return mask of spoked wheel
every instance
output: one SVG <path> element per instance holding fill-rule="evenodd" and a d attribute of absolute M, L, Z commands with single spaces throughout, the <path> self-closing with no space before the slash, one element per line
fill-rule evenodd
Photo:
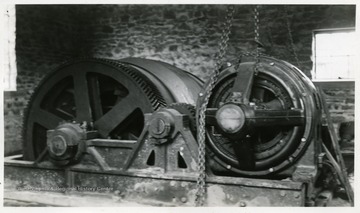
<path fill-rule="evenodd" d="M 240 63 L 238 70 L 232 68 L 223 72 L 212 93 L 206 113 L 206 127 L 209 146 L 209 151 L 215 154 L 214 159 L 225 168 L 235 173 L 247 176 L 262 176 L 272 174 L 288 167 L 298 160 L 312 139 L 313 130 L 319 115 L 315 106 L 316 92 L 303 75 L 294 67 L 281 61 L 263 57 L 259 66 L 258 73 L 254 73 L 255 62 Z"/>
<path fill-rule="evenodd" d="M 39 85 L 35 91 L 29 103 L 24 122 L 24 159 L 29 160 L 35 160 L 46 147 L 46 131 L 55 128 L 62 122 L 75 122 L 81 124 L 85 123 L 97 130 L 102 138 L 125 139 L 136 139 L 140 134 L 144 125 L 144 119 L 143 114 L 152 112 L 160 107 L 165 106 L 166 102 L 153 84 L 139 72 L 133 68 L 124 64 L 111 61 L 92 59 L 84 59 L 64 65 L 54 72 L 48 75 Z"/>

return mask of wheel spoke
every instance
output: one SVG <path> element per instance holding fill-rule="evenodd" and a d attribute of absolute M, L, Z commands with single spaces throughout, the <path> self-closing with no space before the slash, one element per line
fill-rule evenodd
<path fill-rule="evenodd" d="M 75 71 L 73 75 L 74 81 L 74 91 L 76 110 L 76 118 L 77 122 L 81 122 L 85 121 L 90 122 L 92 121 L 92 115 L 90 105 L 90 101 L 88 85 L 86 77 L 86 72 Z"/>
<path fill-rule="evenodd" d="M 133 111 L 139 107 L 137 97 L 131 94 L 127 96 L 113 107 L 113 108 L 99 119 L 100 120 L 95 121 L 94 126 L 98 131 L 102 137 L 108 137 L 111 132 L 118 126 L 121 124 L 122 125 L 125 120 Z"/>
<path fill-rule="evenodd" d="M 248 104 L 249 102 L 250 97 L 251 93 L 251 90 L 253 86 L 254 74 L 254 65 L 250 65 L 245 67 L 238 71 L 235 80 L 232 90 L 232 94 L 237 98 L 239 98 L 241 103 Z"/>
<path fill-rule="evenodd" d="M 217 121 L 215 115 L 216 117 L 216 113 L 218 109 L 219 108 L 207 108 L 205 113 L 206 119 L 206 125 L 214 126 L 217 125 Z"/>
<path fill-rule="evenodd" d="M 304 125 L 305 119 L 304 111 L 299 109 L 294 109 L 290 110 L 254 110 L 254 116 L 252 117 L 248 117 L 246 118 L 249 123 L 254 127 L 269 126 L 299 126 Z"/>
<path fill-rule="evenodd" d="M 39 108 L 35 111 L 31 115 L 34 121 L 34 122 L 39 124 L 47 129 L 51 129 L 55 128 L 58 124 L 64 120 L 64 119 L 61 118 L 51 113 L 46 111 Z"/>
<path fill-rule="evenodd" d="M 246 137 L 240 141 L 237 141 L 233 142 L 233 147 L 235 155 L 238 161 L 242 168 L 251 170 L 252 169 L 255 167 L 255 159 L 253 147 L 253 144 L 250 137 Z"/>
<path fill-rule="evenodd" d="M 93 115 L 93 120 L 97 120 L 103 115 L 102 102 L 101 104 L 100 88 L 99 81 L 97 76 L 91 75 L 92 76 L 88 76 L 88 83 L 91 106 L 92 111 Z"/>

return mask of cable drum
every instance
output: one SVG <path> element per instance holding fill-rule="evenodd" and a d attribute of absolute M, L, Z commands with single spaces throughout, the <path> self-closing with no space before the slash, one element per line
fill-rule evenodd
<path fill-rule="evenodd" d="M 194 105 L 197 95 L 203 83 L 198 78 L 172 66 L 158 61 L 143 59 L 125 59 L 118 61 L 105 59 L 81 58 L 66 63 L 47 75 L 39 84 L 31 97 L 24 115 L 23 130 L 23 148 L 25 160 L 34 160 L 46 149 L 47 130 L 51 130 L 65 122 L 75 123 L 89 129 L 97 131 L 100 138 L 137 140 L 144 126 L 144 114 L 149 113 L 175 102 L 182 102 Z"/>

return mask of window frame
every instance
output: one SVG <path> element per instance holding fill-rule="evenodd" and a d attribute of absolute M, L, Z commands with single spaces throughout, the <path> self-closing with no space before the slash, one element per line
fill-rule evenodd
<path fill-rule="evenodd" d="M 337 79 L 333 78 L 333 79 L 330 78 L 328 79 L 314 78 L 316 73 L 316 41 L 315 36 L 319 34 L 327 34 L 337 32 L 341 33 L 352 32 L 356 35 L 356 31 L 355 27 L 349 27 L 347 28 L 340 28 L 320 29 L 316 29 L 312 31 L 312 60 L 313 64 L 311 72 L 312 76 L 313 76 L 312 79 L 313 82 L 330 82 L 339 83 L 344 82 L 342 83 L 351 82 L 355 82 L 356 77 L 356 73 L 352 78 L 341 79 Z"/>

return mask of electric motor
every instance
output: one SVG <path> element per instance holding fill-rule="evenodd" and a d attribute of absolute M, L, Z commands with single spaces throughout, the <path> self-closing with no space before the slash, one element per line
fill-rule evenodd
<path fill-rule="evenodd" d="M 299 70 L 294 66 L 286 62 L 267 57 L 261 57 L 259 64 L 250 58 L 222 71 L 211 95 L 206 113 L 206 133 L 208 141 L 208 151 L 211 155 L 210 160 L 216 165 L 221 165 L 222 169 L 239 175 L 250 176 L 263 176 L 275 174 L 295 164 L 302 156 L 311 142 L 315 139 L 316 130 L 321 116 L 317 92 L 311 81 Z"/>

